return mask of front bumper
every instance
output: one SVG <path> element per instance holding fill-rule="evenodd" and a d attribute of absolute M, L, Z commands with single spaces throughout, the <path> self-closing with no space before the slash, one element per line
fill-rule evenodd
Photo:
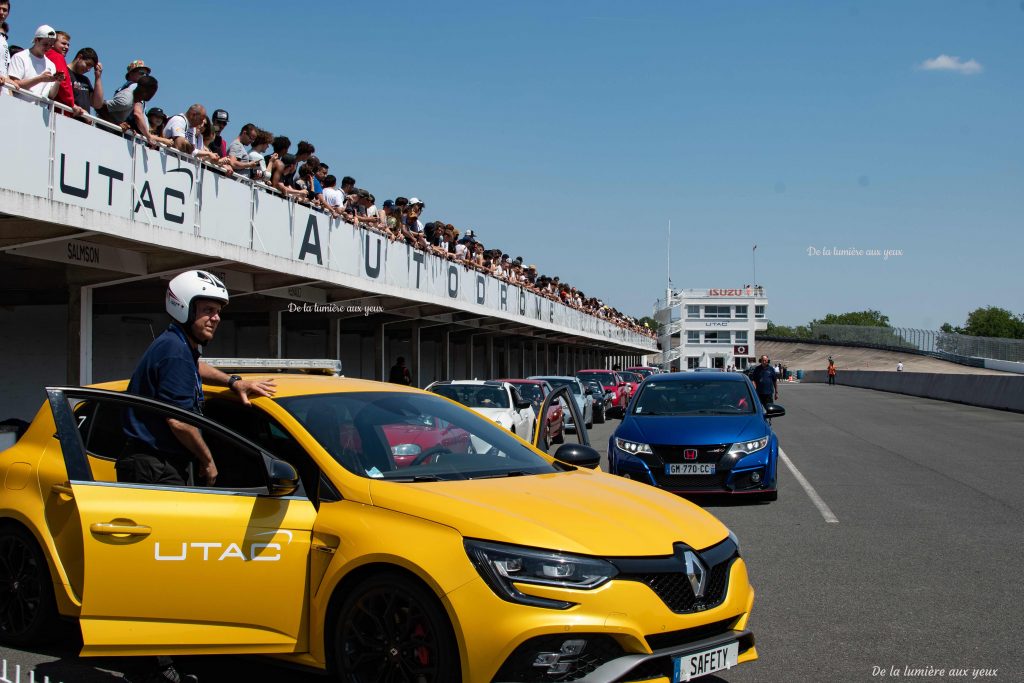
<path fill-rule="evenodd" d="M 638 580 L 614 580 L 592 591 L 521 585 L 522 590 L 536 596 L 578 603 L 566 610 L 545 609 L 507 602 L 496 596 L 482 579 L 476 579 L 447 595 L 452 615 L 458 615 L 454 625 L 463 655 L 463 679 L 475 681 L 581 681 L 594 682 L 664 680 L 671 675 L 673 657 L 710 647 L 715 643 L 739 641 L 739 664 L 758 658 L 752 635 L 746 629 L 754 595 L 742 557 L 731 560 L 721 603 L 707 609 L 686 614 L 673 612 L 651 587 Z M 539 653 L 558 653 L 560 645 L 573 640 L 586 640 L 586 645 L 567 672 L 550 675 L 543 666 L 534 666 Z"/>
<path fill-rule="evenodd" d="M 733 462 L 727 457 L 715 458 L 716 473 L 711 475 L 669 475 L 664 468 L 668 461 L 658 453 L 641 455 L 628 453 L 615 447 L 613 438 L 609 447 L 609 467 L 610 473 L 644 482 L 667 491 L 680 494 L 762 494 L 776 491 L 777 456 L 770 446 Z M 706 461 L 702 455 L 700 461 Z"/>

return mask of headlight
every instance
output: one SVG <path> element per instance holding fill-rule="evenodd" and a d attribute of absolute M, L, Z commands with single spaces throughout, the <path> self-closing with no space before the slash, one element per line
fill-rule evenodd
<path fill-rule="evenodd" d="M 615 438 L 615 444 L 618 449 L 630 454 L 642 453 L 647 454 L 652 454 L 652 450 L 648 444 L 629 441 L 619 438 Z"/>
<path fill-rule="evenodd" d="M 730 528 L 728 531 L 728 537 L 735 545 L 738 550 L 739 548 L 739 542 L 738 538 Z"/>
<path fill-rule="evenodd" d="M 768 443 L 769 439 L 767 436 L 760 439 L 744 442 L 735 443 L 729 450 L 729 454 L 739 455 L 744 456 L 753 453 L 766 447 Z"/>
<path fill-rule="evenodd" d="M 546 608 L 563 609 L 571 607 L 574 603 L 525 595 L 515 587 L 514 583 L 541 585 L 582 590 L 594 589 L 612 579 L 617 573 L 616 568 L 606 560 L 468 539 L 464 541 L 467 554 L 480 574 L 496 594 L 507 601 Z"/>

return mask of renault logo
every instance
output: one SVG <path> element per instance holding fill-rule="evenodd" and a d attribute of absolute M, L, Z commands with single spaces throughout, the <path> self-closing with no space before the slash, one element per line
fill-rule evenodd
<path fill-rule="evenodd" d="M 700 598 L 704 596 L 707 574 L 705 567 L 695 553 L 691 551 L 686 551 L 684 557 L 687 577 L 690 583 L 695 598 Z"/>

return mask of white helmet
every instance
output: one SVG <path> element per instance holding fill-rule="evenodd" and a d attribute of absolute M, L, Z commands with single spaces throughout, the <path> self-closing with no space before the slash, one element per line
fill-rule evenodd
<path fill-rule="evenodd" d="M 228 291 L 220 279 L 206 271 L 194 270 L 179 274 L 169 282 L 166 295 L 165 307 L 168 314 L 177 322 L 186 325 L 191 324 L 195 318 L 195 308 L 194 303 L 196 299 L 208 299 L 217 301 L 224 305 L 228 304 L 229 298 Z"/>

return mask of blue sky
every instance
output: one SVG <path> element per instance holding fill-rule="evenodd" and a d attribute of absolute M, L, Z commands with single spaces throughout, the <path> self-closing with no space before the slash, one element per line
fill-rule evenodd
<path fill-rule="evenodd" d="M 672 280 L 677 287 L 736 287 L 752 281 L 751 246 L 757 242 L 757 278 L 769 294 L 769 318 L 793 325 L 833 312 L 878 308 L 898 325 L 935 328 L 946 320 L 958 325 L 977 306 L 998 305 L 1024 313 L 1019 283 L 1024 240 L 1024 7 L 1020 0 L 896 2 L 594 2 L 210 3 L 191 1 L 128 4 L 13 1 L 11 43 L 27 45 L 36 25 L 45 22 L 72 34 L 72 51 L 92 45 L 105 63 L 107 88 L 116 88 L 130 59 L 144 58 L 162 84 L 154 104 L 173 114 L 196 102 L 231 111 L 231 136 L 247 120 L 296 141 L 308 138 L 337 176 L 352 175 L 379 198 L 414 195 L 427 201 L 426 216 L 476 230 L 485 244 L 523 257 L 632 315 L 648 315 L 665 286 L 667 224 L 672 221 Z M 808 247 L 903 251 L 893 257 L 808 255 Z"/>

